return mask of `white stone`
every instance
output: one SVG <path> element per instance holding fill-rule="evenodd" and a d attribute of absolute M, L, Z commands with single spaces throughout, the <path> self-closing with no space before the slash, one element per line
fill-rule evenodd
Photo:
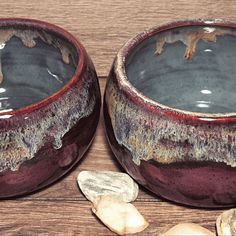
<path fill-rule="evenodd" d="M 99 196 L 104 195 L 110 195 L 118 197 L 125 202 L 132 202 L 137 198 L 139 189 L 138 186 L 130 176 L 124 173 L 119 172 L 107 171 L 81 171 L 78 176 L 77 179 L 78 184 L 85 197 L 92 202 Z"/>

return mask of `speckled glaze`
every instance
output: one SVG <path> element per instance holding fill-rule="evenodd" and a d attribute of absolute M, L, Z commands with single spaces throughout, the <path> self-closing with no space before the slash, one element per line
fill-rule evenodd
<path fill-rule="evenodd" d="M 197 103 L 198 107 L 187 104 L 178 103 L 178 101 L 189 101 L 181 96 L 185 91 L 178 93 L 174 91 L 185 87 L 185 81 L 181 79 L 180 86 L 171 84 L 165 85 L 165 79 L 176 78 L 180 75 L 181 70 L 171 71 L 171 76 L 166 75 L 172 68 L 176 69 L 174 65 L 164 68 L 168 72 L 162 73 L 162 68 L 157 68 L 159 61 L 155 57 L 163 58 L 171 45 L 183 48 L 182 53 L 181 63 L 192 63 L 196 68 L 197 63 L 201 63 L 200 57 L 205 55 L 197 51 L 206 45 L 214 47 L 217 42 L 222 42 L 222 37 L 235 43 L 235 36 L 236 24 L 219 20 L 199 20 L 197 21 L 185 21 L 172 23 L 161 27 L 156 27 L 146 30 L 127 42 L 118 53 L 113 64 L 106 87 L 104 102 L 104 113 L 107 136 L 113 152 L 126 171 L 138 182 L 156 194 L 165 198 L 180 203 L 200 207 L 220 208 L 236 205 L 236 113 L 233 101 L 221 100 L 220 105 L 224 105 L 230 111 L 226 113 L 223 106 L 205 106 L 205 102 Z M 220 87 L 224 90 L 224 82 L 211 84 L 213 79 L 206 75 L 208 87 L 213 90 L 202 89 L 199 96 L 207 96 L 207 104 L 213 104 L 222 93 L 214 93 Z M 155 38 L 157 48 L 153 48 L 153 58 L 147 64 L 144 52 L 147 48 L 146 42 Z M 194 77 L 201 70 L 212 71 L 209 61 L 187 75 L 190 79 L 192 73 Z M 191 90 L 187 95 L 190 101 L 194 99 L 198 84 L 186 87 Z M 143 76 L 146 72 L 144 67 L 154 71 L 157 82 L 150 82 L 152 74 L 147 77 Z M 180 37 L 179 32 L 186 27 L 194 27 L 184 35 Z M 233 76 L 230 80 L 229 92 L 236 82 Z M 144 58 L 138 60 L 135 53 L 140 50 Z M 175 32 L 172 36 L 164 38 L 170 31 Z M 164 104 L 159 101 L 166 95 L 166 99 Z M 138 61 L 138 65 L 133 69 L 132 65 Z M 205 52 L 213 51 L 206 47 Z M 227 55 L 224 63 L 227 67 Z M 173 94 L 167 90 L 170 86 Z M 221 69 L 214 68 L 218 73 Z M 205 86 L 204 81 L 198 82 Z M 176 50 L 172 58 L 177 55 Z M 158 95 L 164 93 L 159 98 Z M 144 85 L 150 83 L 150 86 Z M 219 78 L 223 77 L 219 74 Z"/>
<path fill-rule="evenodd" d="M 23 90 L 16 90 L 9 92 L 9 96 L 20 98 L 25 93 L 31 96 L 20 103 L 12 101 L 12 109 L 0 110 L 0 198 L 7 198 L 33 192 L 50 184 L 57 180 L 71 169 L 81 158 L 91 143 L 98 123 L 101 103 L 99 86 L 97 76 L 93 64 L 82 45 L 71 34 L 56 26 L 41 21 L 24 19 L 0 19 L 0 42 L 7 45 L 22 44 L 15 49 L 21 47 L 26 50 L 24 61 L 21 65 L 17 60 L 22 53 L 12 54 L 10 46 L 3 51 L 1 58 L 2 69 L 1 74 L 1 86 L 8 88 L 2 91 L 7 92 L 15 83 L 19 87 L 18 82 L 23 81 L 21 85 Z M 43 74 L 45 67 L 54 69 L 55 73 L 61 76 L 62 80 L 57 88 L 58 77 L 52 73 Z M 25 69 L 22 73 L 26 72 L 25 76 L 17 73 L 23 65 Z M 28 84 L 30 80 L 24 79 L 27 74 L 31 76 L 32 86 Z M 71 62 L 75 68 L 71 78 L 70 74 L 73 70 L 68 67 Z M 34 87 L 39 96 L 34 103 Z M 32 62 L 32 68 L 27 68 L 27 60 Z M 35 71 L 42 76 L 32 78 Z M 12 74 L 8 74 L 8 69 L 12 67 Z M 14 59 L 17 64 L 12 66 Z M 37 67 L 37 61 L 42 64 Z M 46 82 L 39 82 L 44 78 Z M 8 80 L 12 83 L 7 84 Z M 42 94 L 42 100 L 39 99 Z"/>

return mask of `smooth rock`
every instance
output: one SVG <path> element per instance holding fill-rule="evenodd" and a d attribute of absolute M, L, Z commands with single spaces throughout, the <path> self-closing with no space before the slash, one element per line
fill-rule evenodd
<path fill-rule="evenodd" d="M 182 224 L 178 224 L 169 229 L 168 231 L 162 234 L 159 234 L 159 236 L 214 236 L 216 235 L 207 229 L 197 224 L 193 223 L 180 223 Z"/>
<path fill-rule="evenodd" d="M 143 217 L 135 207 L 135 206 L 130 203 L 127 203 L 114 196 L 101 196 L 94 200 L 92 209 L 93 213 L 112 231 L 120 235 L 124 235 L 137 233 L 143 231 L 149 224 Z"/>
<path fill-rule="evenodd" d="M 78 176 L 77 179 L 78 184 L 85 197 L 92 202 L 98 197 L 102 195 L 110 195 L 115 196 L 121 199 L 125 202 L 132 202 L 137 198 L 139 189 L 138 186 L 130 176 L 124 173 L 119 172 L 107 171 L 81 171 Z"/>
<path fill-rule="evenodd" d="M 230 209 L 225 211 L 218 217 L 216 222 L 217 234 L 221 236 L 221 235 L 232 236 L 236 235 L 236 209 Z"/>

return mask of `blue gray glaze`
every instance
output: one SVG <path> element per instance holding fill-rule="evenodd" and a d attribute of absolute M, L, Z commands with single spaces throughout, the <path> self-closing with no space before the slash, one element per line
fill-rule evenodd
<path fill-rule="evenodd" d="M 22 108 L 28 105 L 36 103 L 53 94 L 63 87 L 72 77 L 75 71 L 75 65 L 71 62 L 76 60 L 77 55 L 73 55 L 74 59 L 67 64 L 63 61 L 61 51 L 57 48 L 44 42 L 39 38 L 35 39 L 36 45 L 30 48 L 24 45 L 22 41 L 17 37 L 13 36 L 5 45 L 2 45 L 2 49 L 0 50 L 1 62 L 3 77 L 3 81 L 0 85 L 0 111 L 8 111 Z"/>
<path fill-rule="evenodd" d="M 191 60 L 187 60 L 183 57 L 187 46 L 181 41 L 165 44 L 162 53 L 158 56 L 154 55 L 156 48 L 156 39 L 161 36 L 161 32 L 158 37 L 155 36 L 145 41 L 138 46 L 128 58 L 126 66 L 127 75 L 130 83 L 146 96 L 164 105 L 180 109 L 196 112 L 216 113 L 235 112 L 236 110 L 236 43 L 236 37 L 230 34 L 217 36 L 216 42 L 212 42 L 200 40 L 197 44 L 196 52 Z M 185 34 L 201 27 L 185 27 L 183 31 L 178 29 L 171 33 L 175 34 Z"/>

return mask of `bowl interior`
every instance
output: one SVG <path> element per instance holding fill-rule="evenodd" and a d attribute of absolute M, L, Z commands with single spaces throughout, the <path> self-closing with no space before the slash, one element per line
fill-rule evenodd
<path fill-rule="evenodd" d="M 64 38 L 58 34 L 40 29 L 27 27 L 6 26 L 4 27 L 0 27 L 0 112 L 12 111 L 38 102 L 48 97 L 62 88 L 72 77 L 75 72 L 79 58 L 73 45 Z"/>
<path fill-rule="evenodd" d="M 136 89 L 147 97 L 164 105 L 188 111 L 206 113 L 223 113 L 236 111 L 236 30 L 224 27 L 200 26 L 184 26 L 160 32 L 145 40 L 133 49 L 126 61 L 126 72 L 129 81 Z"/>

